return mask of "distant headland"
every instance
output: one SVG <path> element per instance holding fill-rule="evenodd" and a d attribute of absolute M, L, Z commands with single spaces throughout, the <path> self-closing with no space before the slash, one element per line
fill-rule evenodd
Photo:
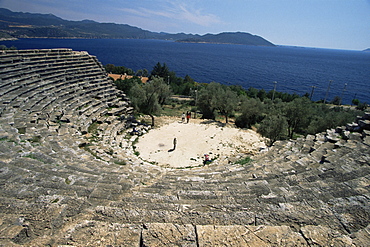
<path fill-rule="evenodd" d="M 181 42 L 202 43 L 206 43 L 227 44 L 240 44 L 245 45 L 268 46 L 275 46 L 274 44 L 259 36 L 250 34 L 249 33 L 239 32 L 223 32 L 225 33 L 215 34 L 208 34 L 194 38 L 190 38 L 179 40 L 176 42 Z"/>
<path fill-rule="evenodd" d="M 95 39 L 148 39 L 171 40 L 180 42 L 207 43 L 238 44 L 260 46 L 275 46 L 274 44 L 259 36 L 243 32 L 231 32 L 216 34 L 209 34 L 203 35 L 179 33 L 173 34 L 162 32 L 153 32 L 125 24 L 107 23 L 101 23 L 90 20 L 76 21 L 65 20 L 52 14 L 41 14 L 17 12 L 13 12 L 4 8 L 0 8 L 0 40 L 9 40 L 21 38 L 72 38 Z"/>

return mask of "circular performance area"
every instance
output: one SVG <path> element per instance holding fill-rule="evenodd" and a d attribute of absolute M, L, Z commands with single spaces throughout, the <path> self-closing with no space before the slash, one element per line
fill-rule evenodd
<path fill-rule="evenodd" d="M 143 160 L 157 164 L 161 166 L 174 168 L 197 167 L 203 165 L 207 156 L 210 162 L 228 162 L 228 158 L 247 154 L 252 155 L 256 154 L 262 149 L 267 148 L 262 138 L 255 132 L 251 130 L 244 130 L 231 127 L 219 122 L 197 119 L 193 119 L 188 123 L 178 121 L 174 118 L 169 118 L 163 126 L 151 130 L 139 138 L 135 149 Z"/>

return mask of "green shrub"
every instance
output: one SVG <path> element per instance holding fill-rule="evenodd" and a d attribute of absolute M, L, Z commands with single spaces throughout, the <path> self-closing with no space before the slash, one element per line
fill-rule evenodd
<path fill-rule="evenodd" d="M 57 198 L 53 200 L 52 199 L 51 203 L 57 203 L 59 200 L 59 198 Z"/>
<path fill-rule="evenodd" d="M 118 160 L 114 161 L 115 164 L 120 165 L 126 165 L 127 164 L 126 161 L 122 160 Z"/>
<path fill-rule="evenodd" d="M 243 165 L 248 165 L 253 161 L 250 157 L 246 157 L 244 158 L 239 160 L 235 162 L 236 164 Z"/>

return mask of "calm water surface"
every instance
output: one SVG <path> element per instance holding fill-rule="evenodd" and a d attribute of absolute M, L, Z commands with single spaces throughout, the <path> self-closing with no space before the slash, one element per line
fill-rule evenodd
<path fill-rule="evenodd" d="M 157 62 L 166 63 L 170 69 L 176 72 L 177 76 L 183 77 L 188 74 L 198 82 L 209 82 L 213 81 L 225 84 L 233 84 L 240 85 L 246 88 L 252 87 L 269 91 L 274 87 L 273 81 L 277 81 L 277 91 L 300 94 L 311 93 L 312 86 L 316 86 L 312 100 L 324 99 L 329 85 L 329 80 L 333 81 L 328 92 L 327 101 L 331 100 L 336 96 L 343 96 L 343 103 L 350 104 L 354 96 L 362 102 L 370 102 L 370 52 L 338 50 L 290 47 L 260 47 L 240 45 L 208 44 L 176 43 L 172 41 L 150 40 L 91 39 L 23 39 L 15 41 L 4 41 L 0 43 L 9 46 L 13 45 L 19 49 L 62 48 L 69 48 L 86 51 L 95 56 L 104 64 L 110 63 L 119 66 L 123 66 L 136 70 L 145 68 L 150 72 Z"/>

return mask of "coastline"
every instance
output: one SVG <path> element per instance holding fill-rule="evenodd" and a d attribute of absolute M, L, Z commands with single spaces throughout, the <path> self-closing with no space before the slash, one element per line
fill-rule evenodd
<path fill-rule="evenodd" d="M 254 46 L 271 47 L 277 47 L 280 45 L 258 45 L 248 44 L 238 43 L 222 42 L 215 42 L 199 41 L 200 42 L 194 41 L 189 41 L 177 40 L 173 42 L 181 43 L 185 43 L 202 44 L 214 44 L 231 45 L 237 45 Z"/>
<path fill-rule="evenodd" d="M 329 79 L 334 82 L 328 94 L 329 100 L 342 93 L 345 83 L 349 83 L 343 94 L 343 103 L 350 105 L 352 100 L 355 96 L 362 102 L 370 102 L 369 95 L 369 90 L 366 83 L 369 74 L 367 68 L 369 52 L 325 49 L 301 48 L 282 46 L 274 47 L 230 45 L 223 45 L 217 46 L 210 44 L 189 45 L 172 41 L 158 40 L 106 39 L 21 39 L 14 41 L 5 41 L 1 43 L 9 47 L 14 46 L 20 49 L 32 49 L 68 47 L 77 50 L 84 50 L 96 56 L 104 64 L 112 63 L 136 70 L 145 68 L 149 70 L 158 62 L 165 62 L 178 76 L 183 77 L 188 74 L 197 82 L 206 83 L 213 81 L 228 85 L 239 85 L 247 89 L 251 87 L 258 89 L 263 89 L 268 92 L 273 89 L 273 80 L 278 82 L 276 90 L 285 93 L 303 95 L 312 91 L 312 86 L 316 86 L 312 100 L 317 101 L 324 99 L 328 85 Z"/>

